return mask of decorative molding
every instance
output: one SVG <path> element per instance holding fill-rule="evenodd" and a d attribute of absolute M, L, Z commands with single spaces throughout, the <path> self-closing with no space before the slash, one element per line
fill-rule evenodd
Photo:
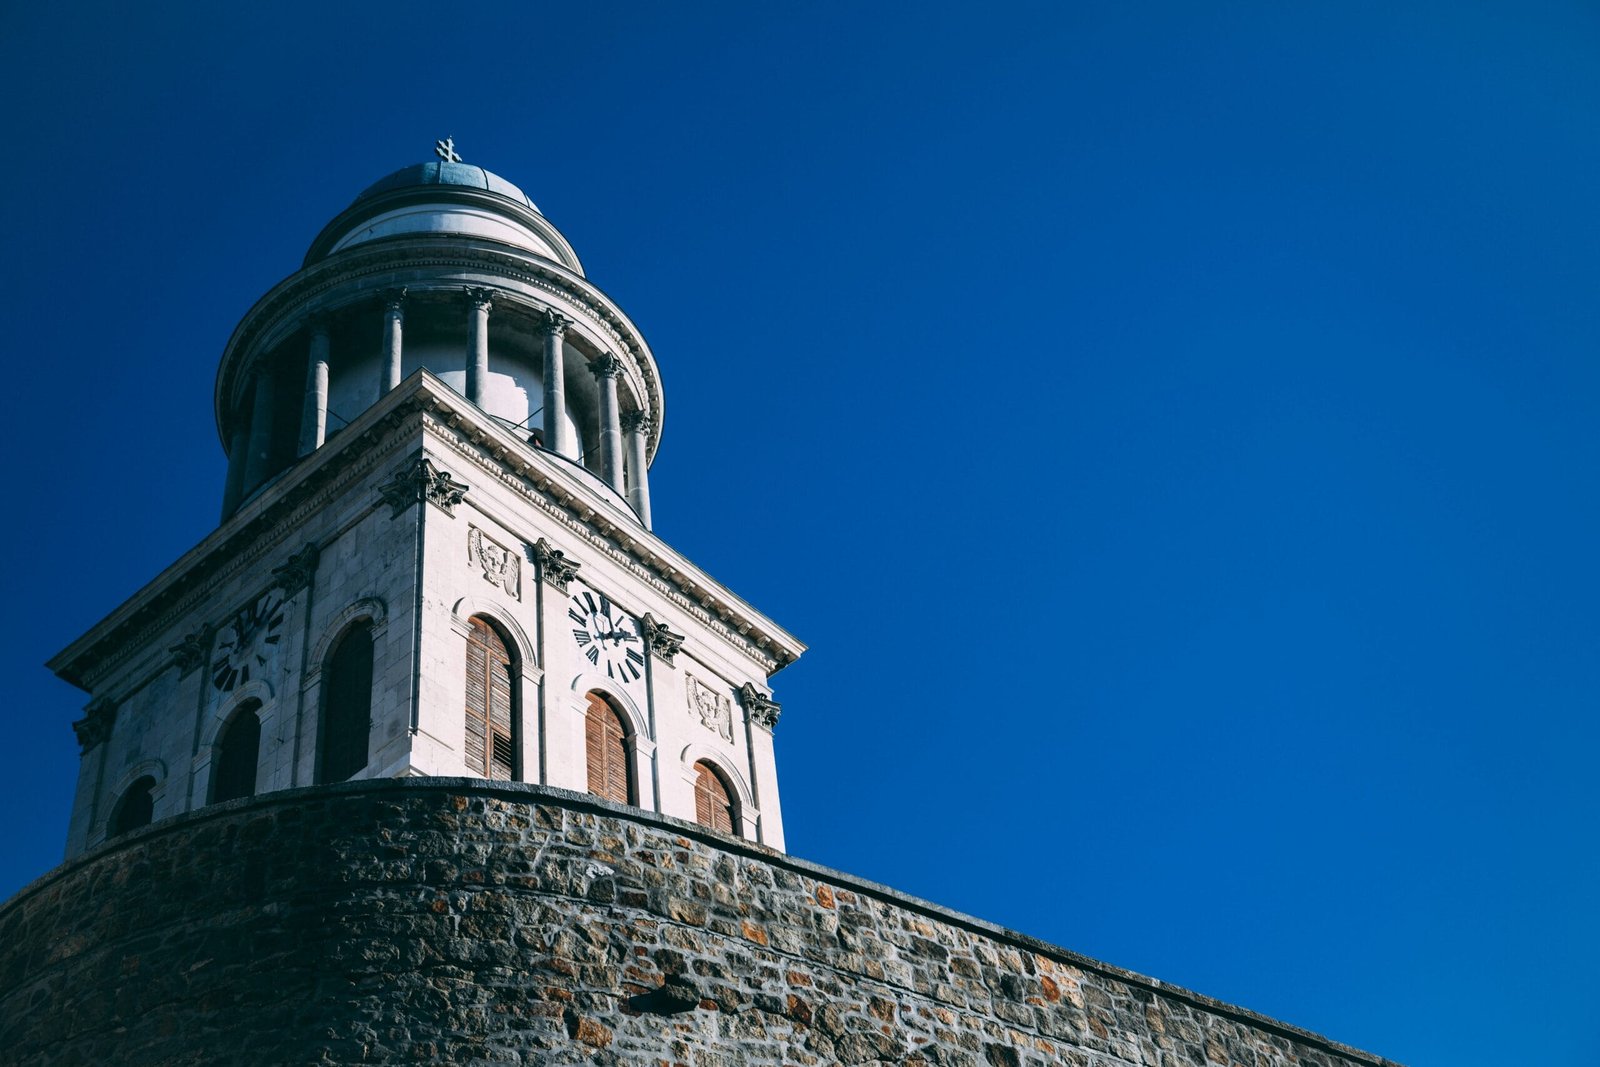
<path fill-rule="evenodd" d="M 287 562 L 271 570 L 274 584 L 283 591 L 286 598 L 291 598 L 310 585 L 320 558 L 320 550 L 315 542 L 307 542 L 299 551 L 290 556 Z"/>
<path fill-rule="evenodd" d="M 744 706 L 751 720 L 770 731 L 776 726 L 781 710 L 781 705 L 758 691 L 751 683 L 745 683 L 739 691 Z"/>
<path fill-rule="evenodd" d="M 379 487 L 379 491 L 392 508 L 392 517 L 397 517 L 418 501 L 427 501 L 453 517 L 455 506 L 461 503 L 470 486 L 456 480 L 449 472 L 441 470 L 425 455 L 419 455 L 407 468 L 399 473 L 390 481 Z"/>
<path fill-rule="evenodd" d="M 81 753 L 85 754 L 97 745 L 109 740 L 117 715 L 118 705 L 102 696 L 91 701 L 85 708 L 85 717 L 72 723 L 72 727 L 80 746 Z"/>
<path fill-rule="evenodd" d="M 217 537 L 232 524 L 232 519 L 206 540 L 184 557 L 195 561 L 125 618 L 108 626 L 109 618 L 52 659 L 50 666 L 64 679 L 87 690 L 101 688 L 101 681 L 123 668 L 131 655 L 208 607 L 216 589 L 250 568 L 305 529 L 307 523 L 392 457 L 408 441 L 402 435 L 409 421 L 420 429 L 423 399 L 410 394 L 358 436 L 343 438 L 338 449 L 318 451 L 321 458 L 309 477 L 287 487 L 270 505 L 223 537 Z M 104 626 L 104 633 L 91 641 L 87 640 Z M 143 597 L 141 591 L 124 608 Z"/>
<path fill-rule="evenodd" d="M 626 530 L 598 519 L 593 507 L 516 457 L 509 448 L 497 447 L 489 437 L 470 437 L 454 423 L 425 411 L 422 424 L 465 461 L 516 494 L 519 499 L 625 569 L 672 602 L 680 610 L 763 663 L 768 675 L 794 660 L 780 645 L 739 618 L 725 603 L 631 537 Z M 512 521 L 501 517 L 502 524 L 511 527 Z"/>
<path fill-rule="evenodd" d="M 531 552 L 534 562 L 538 565 L 541 579 L 548 582 L 562 593 L 567 592 L 568 584 L 576 575 L 581 566 L 579 562 L 567 558 L 566 554 L 550 545 L 546 539 L 540 538 L 532 547 Z"/>
<path fill-rule="evenodd" d="M 588 367 L 597 379 L 616 378 L 622 374 L 624 369 L 622 360 L 613 353 L 607 351 L 599 354 L 588 362 Z"/>
<path fill-rule="evenodd" d="M 468 560 L 480 567 L 485 580 L 501 588 L 514 599 L 520 600 L 520 559 L 519 555 L 485 535 L 483 531 L 475 525 L 469 523 L 468 536 Z"/>
<path fill-rule="evenodd" d="M 657 655 L 668 665 L 672 665 L 676 654 L 680 651 L 686 638 L 683 634 L 673 633 L 666 624 L 655 619 L 651 613 L 645 613 L 641 620 L 640 628 L 645 640 L 646 651 Z"/>
<path fill-rule="evenodd" d="M 205 662 L 208 657 L 214 630 L 210 624 L 205 624 L 195 631 L 184 635 L 176 645 L 169 647 L 168 652 L 172 655 L 181 677 L 186 676 Z"/>
<path fill-rule="evenodd" d="M 546 308 L 537 313 L 537 320 L 542 332 L 560 338 L 573 323 L 572 319 L 552 308 Z"/>
<path fill-rule="evenodd" d="M 649 413 L 643 410 L 635 409 L 623 413 L 620 418 L 620 425 L 622 430 L 628 433 L 649 432 L 652 424 Z"/>
<path fill-rule="evenodd" d="M 688 704 L 702 725 L 731 743 L 733 739 L 732 702 L 728 694 L 713 688 L 692 675 L 685 673 Z"/>
<path fill-rule="evenodd" d="M 493 306 L 495 295 L 495 290 L 487 287 L 467 286 L 464 291 L 470 305 L 476 310 L 491 311 Z"/>

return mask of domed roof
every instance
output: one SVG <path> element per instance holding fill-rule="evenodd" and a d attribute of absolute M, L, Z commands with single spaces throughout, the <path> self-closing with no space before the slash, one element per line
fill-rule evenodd
<path fill-rule="evenodd" d="M 437 160 L 405 167 L 372 184 L 355 198 L 353 205 L 386 192 L 418 186 L 457 186 L 490 192 L 507 198 L 536 212 L 538 208 L 522 190 L 510 182 L 478 166 L 464 163 Z"/>

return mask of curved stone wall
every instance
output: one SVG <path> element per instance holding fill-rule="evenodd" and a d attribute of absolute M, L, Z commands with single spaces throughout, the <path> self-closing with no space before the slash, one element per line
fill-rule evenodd
<path fill-rule="evenodd" d="M 724 1067 L 742 1064 L 1236 1064 L 1373 1065 L 1387 1062 L 1242 1010 L 1116 969 L 856 879 L 679 822 L 562 791 L 465 779 L 403 779 L 286 791 L 206 809 L 143 829 L 52 872 L 0 908 L 0 1064 L 640 1063 Z"/>

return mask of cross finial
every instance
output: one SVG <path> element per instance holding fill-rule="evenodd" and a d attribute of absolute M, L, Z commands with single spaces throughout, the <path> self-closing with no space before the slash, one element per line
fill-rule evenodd
<path fill-rule="evenodd" d="M 453 141 L 453 137 L 449 137 L 436 141 L 435 153 L 444 161 L 454 163 L 462 162 L 462 157 L 456 152 Z"/>

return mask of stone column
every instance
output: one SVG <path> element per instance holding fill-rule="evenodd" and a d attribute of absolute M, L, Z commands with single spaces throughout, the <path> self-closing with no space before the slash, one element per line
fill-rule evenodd
<path fill-rule="evenodd" d="M 486 397 L 489 370 L 488 349 L 488 321 L 493 299 L 493 291 L 487 288 L 467 287 L 466 292 L 470 307 L 468 323 L 468 344 L 466 378 L 466 394 L 468 399 L 481 407 Z"/>
<path fill-rule="evenodd" d="M 261 483 L 267 476 L 270 457 L 275 406 L 275 383 L 271 372 L 258 364 L 254 374 L 254 392 L 246 457 L 246 463 L 241 496 Z"/>
<path fill-rule="evenodd" d="M 242 493 L 244 475 L 248 457 L 249 441 L 249 419 L 241 412 L 236 414 L 235 422 L 230 440 L 228 454 L 229 458 L 221 517 L 226 520 L 237 507 Z"/>
<path fill-rule="evenodd" d="M 589 362 L 589 368 L 596 378 L 600 396 L 600 440 L 602 477 L 619 495 L 624 493 L 621 440 L 621 431 L 616 380 L 622 369 L 621 359 L 606 351 Z"/>
<path fill-rule="evenodd" d="M 328 405 L 329 371 L 329 329 L 327 317 L 315 313 L 309 320 L 310 339 L 307 375 L 298 451 L 297 455 L 302 457 L 319 448 L 325 442 Z"/>
<path fill-rule="evenodd" d="M 552 308 L 543 312 L 541 325 L 544 335 L 543 384 L 543 438 L 545 447 L 571 459 L 577 459 L 576 444 L 564 418 L 565 410 L 563 345 L 564 334 L 572 321 Z"/>
<path fill-rule="evenodd" d="M 402 378 L 402 334 L 403 330 L 405 289 L 401 288 L 384 289 L 380 295 L 384 306 L 384 321 L 381 378 L 379 388 L 380 396 L 397 387 Z"/>
<path fill-rule="evenodd" d="M 631 411 L 621 416 L 621 427 L 626 436 L 627 452 L 627 496 L 630 504 L 643 525 L 649 530 L 651 524 L 646 452 L 650 421 L 648 413 L 643 411 Z"/>

